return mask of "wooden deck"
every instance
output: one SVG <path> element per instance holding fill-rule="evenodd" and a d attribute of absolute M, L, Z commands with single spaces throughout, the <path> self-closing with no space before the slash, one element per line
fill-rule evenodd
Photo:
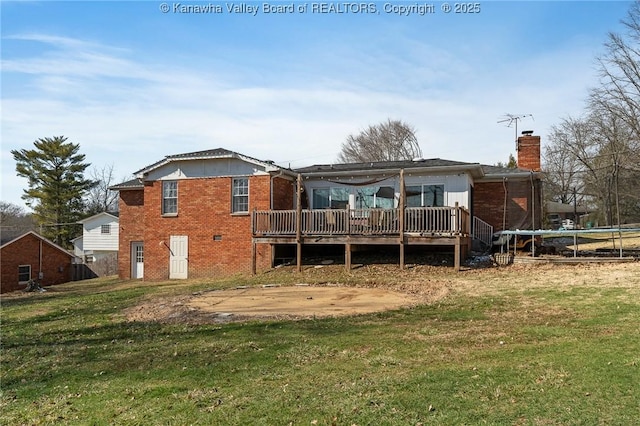
<path fill-rule="evenodd" d="M 345 267 L 351 270 L 351 245 L 398 245 L 400 249 L 400 267 L 404 268 L 404 246 L 409 245 L 421 245 L 454 246 L 455 269 L 459 271 L 461 260 L 465 257 L 470 244 L 470 220 L 469 211 L 457 205 L 453 207 L 430 207 L 382 209 L 364 209 L 286 210 L 252 211 L 252 229 L 254 252 L 257 243 L 279 244 L 297 244 L 297 267 L 301 271 L 301 246 L 309 244 L 336 244 L 345 246 Z M 255 273 L 255 255 L 252 266 Z"/>

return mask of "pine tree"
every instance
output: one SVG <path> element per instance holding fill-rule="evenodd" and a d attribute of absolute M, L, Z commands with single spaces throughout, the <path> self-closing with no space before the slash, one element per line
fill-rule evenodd
<path fill-rule="evenodd" d="M 67 141 L 66 137 L 59 136 L 51 138 L 41 138 L 34 142 L 35 149 L 28 150 L 24 149 L 11 151 L 16 163 L 16 171 L 18 176 L 28 178 L 28 188 L 24 190 L 22 197 L 28 206 L 33 209 L 36 222 L 42 228 L 44 236 L 51 239 L 61 246 L 70 246 L 70 239 L 76 235 L 78 226 L 72 225 L 80 219 L 83 209 L 83 194 L 94 185 L 93 181 L 84 178 L 84 172 L 90 163 L 84 163 L 85 155 L 79 153 L 80 146 Z"/>

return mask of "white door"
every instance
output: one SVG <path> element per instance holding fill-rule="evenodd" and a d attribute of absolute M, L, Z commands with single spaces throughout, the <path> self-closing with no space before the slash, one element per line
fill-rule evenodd
<path fill-rule="evenodd" d="M 139 279 L 143 278 L 144 270 L 144 257 L 143 242 L 131 242 L 131 279 Z"/>
<path fill-rule="evenodd" d="M 186 279 L 188 276 L 188 236 L 170 236 L 170 262 L 169 279 Z"/>

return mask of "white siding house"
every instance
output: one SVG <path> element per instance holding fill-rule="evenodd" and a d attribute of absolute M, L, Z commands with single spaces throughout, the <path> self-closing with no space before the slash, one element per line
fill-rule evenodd
<path fill-rule="evenodd" d="M 84 263 L 98 276 L 109 275 L 117 273 L 117 263 L 119 232 L 119 222 L 118 213 L 111 213 L 103 212 L 79 221 L 83 226 L 83 232 L 82 237 L 77 238 L 72 241 L 74 245 L 74 253 L 82 258 Z"/>

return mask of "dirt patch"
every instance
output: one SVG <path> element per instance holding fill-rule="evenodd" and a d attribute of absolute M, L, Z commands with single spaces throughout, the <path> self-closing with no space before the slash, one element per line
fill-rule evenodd
<path fill-rule="evenodd" d="M 237 321 L 262 318 L 269 319 L 289 319 L 316 318 L 362 314 L 408 307 L 442 298 L 449 292 L 445 287 L 429 292 L 418 293 L 368 287 L 328 286 L 285 286 L 283 287 L 255 287 L 201 292 L 192 295 L 149 300 L 125 312 L 127 319 L 131 321 L 148 321 L 194 323 L 211 323 Z"/>

